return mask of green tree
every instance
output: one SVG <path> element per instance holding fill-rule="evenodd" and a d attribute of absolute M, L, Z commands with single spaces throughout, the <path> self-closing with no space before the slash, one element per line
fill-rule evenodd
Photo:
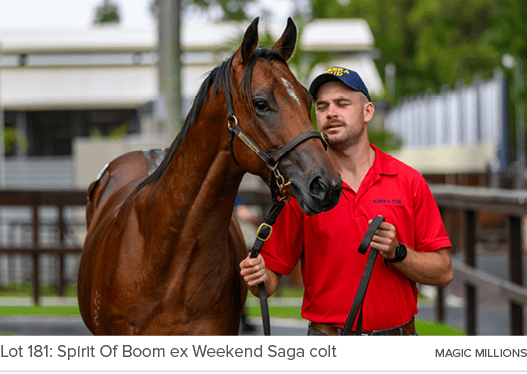
<path fill-rule="evenodd" d="M 420 75 L 429 79 L 427 86 L 437 90 L 444 84 L 453 85 L 459 78 L 469 83 L 475 73 L 479 73 L 485 78 L 492 76 L 495 67 L 499 65 L 501 60 L 500 54 L 490 42 L 488 35 L 489 27 L 492 23 L 494 10 L 501 0 L 438 0 L 432 1 L 418 0 L 409 14 L 408 21 L 410 26 L 417 35 L 416 42 L 415 66 Z"/>
<path fill-rule="evenodd" d="M 522 65 L 524 77 L 526 74 L 527 48 L 527 4 L 519 0 L 502 0 L 500 4 L 493 13 L 493 25 L 488 31 L 486 36 L 489 41 L 498 51 L 501 56 L 508 54 L 514 57 L 516 62 Z M 524 102 L 527 101 L 527 88 L 525 83 L 523 89 L 517 90 L 511 96 L 516 97 L 518 94 Z M 512 77 L 513 73 L 509 70 L 508 75 L 511 81 L 515 81 Z"/>
<path fill-rule="evenodd" d="M 527 48 L 527 4 L 519 0 L 503 0 L 496 8 L 493 13 L 493 21 L 492 26 L 486 34 L 491 43 L 499 52 L 503 56 L 508 55 L 514 58 L 514 67 L 511 69 L 504 69 L 507 78 L 510 83 L 508 107 L 509 117 L 509 132 L 511 148 L 512 153 L 516 154 L 517 119 L 520 114 L 525 120 L 525 109 L 527 102 L 527 85 L 525 84 L 526 70 Z M 516 77 L 517 69 L 523 72 L 523 80 L 518 82 Z M 518 106 L 519 102 L 523 102 L 523 113 L 517 113 L 517 109 L 522 110 L 521 106 Z"/>
<path fill-rule="evenodd" d="M 491 41 L 488 32 L 493 23 L 495 10 L 505 0 L 358 0 L 354 1 L 334 0 L 311 0 L 314 18 L 361 18 L 367 21 L 374 35 L 376 47 L 381 51 L 381 55 L 376 61 L 379 72 L 383 75 L 386 64 L 393 63 L 396 68 L 396 96 L 406 96 L 431 89 L 438 92 L 444 84 L 453 85 L 459 78 L 469 82 L 476 72 L 485 78 L 492 75 L 493 70 L 500 62 L 500 54 Z"/>
<path fill-rule="evenodd" d="M 94 24 L 116 24 L 120 22 L 120 14 L 118 5 L 111 0 L 103 0 L 102 4 L 96 7 L 94 20 L 93 21 Z"/>
<path fill-rule="evenodd" d="M 527 59 L 527 4 L 521 0 L 501 0 L 497 5 L 493 13 L 493 21 L 487 36 L 493 45 L 502 53 L 508 53 L 524 60 Z"/>

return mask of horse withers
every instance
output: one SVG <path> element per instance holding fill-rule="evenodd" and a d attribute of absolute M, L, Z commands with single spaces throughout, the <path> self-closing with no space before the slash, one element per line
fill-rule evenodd
<path fill-rule="evenodd" d="M 131 152 L 116 159 L 103 169 L 88 191 L 89 202 L 87 209 L 88 228 L 79 269 L 78 284 L 79 305 L 83 320 L 93 334 L 201 335 L 237 334 L 240 317 L 248 290 L 239 274 L 239 263 L 247 254 L 239 226 L 233 215 L 234 202 L 243 176 L 247 171 L 270 181 L 274 172 L 284 179 L 287 190 L 298 200 L 305 214 L 315 214 L 334 208 L 340 196 L 341 179 L 327 158 L 321 134 L 313 135 L 310 117 L 311 99 L 308 92 L 295 78 L 286 63 L 294 50 L 297 36 L 295 24 L 289 19 L 284 33 L 271 49 L 258 48 L 257 18 L 246 30 L 241 46 L 234 55 L 212 71 L 203 82 L 181 132 L 168 149 Z M 266 164 L 264 154 L 271 155 L 272 165 Z"/>

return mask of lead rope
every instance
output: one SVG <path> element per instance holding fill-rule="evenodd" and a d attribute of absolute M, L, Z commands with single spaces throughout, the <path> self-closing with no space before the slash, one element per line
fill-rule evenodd
<path fill-rule="evenodd" d="M 362 314 L 363 310 L 362 306 L 373 269 L 379 251 L 371 247 L 370 250 L 364 272 L 359 284 L 353 303 L 344 326 L 340 335 L 351 335 L 351 331 L 360 309 L 360 313 L 358 316 L 356 333 L 359 335 L 362 334 Z M 363 238 L 359 247 L 358 252 L 364 255 L 369 247 L 376 230 L 378 229 L 380 225 L 385 219 L 381 216 L 376 216 L 373 220 Z"/>
<path fill-rule="evenodd" d="M 259 227 L 256 234 L 256 238 L 250 253 L 250 258 L 254 258 L 258 256 L 264 243 L 269 239 L 272 233 L 272 225 L 275 223 L 278 216 L 287 201 L 281 198 L 282 199 L 274 199 L 273 204 L 270 211 L 265 218 L 264 222 Z M 262 320 L 264 335 L 269 336 L 270 334 L 270 318 L 266 290 L 264 282 L 262 282 L 258 285 L 259 293 L 260 305 L 262 316 Z"/>
<path fill-rule="evenodd" d="M 290 182 L 285 183 L 285 181 L 283 177 L 277 169 L 278 163 L 273 168 L 269 167 L 270 181 L 273 205 L 266 216 L 263 223 L 258 227 L 256 234 L 256 238 L 250 253 L 250 258 L 254 258 L 258 256 L 265 242 L 271 237 L 272 231 L 272 227 L 283 208 L 289 201 L 291 196 L 286 189 Z M 264 335 L 269 336 L 270 334 L 270 318 L 267 298 L 267 294 L 264 282 L 262 282 L 258 285 L 259 293 L 260 305 L 262 316 L 262 320 Z"/>

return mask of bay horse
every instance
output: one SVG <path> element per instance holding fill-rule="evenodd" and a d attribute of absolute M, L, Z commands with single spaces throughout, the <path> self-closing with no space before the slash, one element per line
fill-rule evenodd
<path fill-rule="evenodd" d="M 182 129 L 168 149 L 130 152 L 116 159 L 103 169 L 88 191 L 87 221 L 88 228 L 78 274 L 78 300 L 83 321 L 92 333 L 98 335 L 236 335 L 247 292 L 246 286 L 239 273 L 239 263 L 248 254 L 238 223 L 233 214 L 234 203 L 243 176 L 247 171 L 269 181 L 273 173 L 288 183 L 281 184 L 298 200 L 305 214 L 316 214 L 334 208 L 340 196 L 341 179 L 326 156 L 321 134 L 313 131 L 310 118 L 311 97 L 285 64 L 295 49 L 297 33 L 295 24 L 290 18 L 283 34 L 271 49 L 258 47 L 258 18 L 247 28 L 240 48 L 205 78 Z M 266 156 L 273 165 L 265 164 Z"/>

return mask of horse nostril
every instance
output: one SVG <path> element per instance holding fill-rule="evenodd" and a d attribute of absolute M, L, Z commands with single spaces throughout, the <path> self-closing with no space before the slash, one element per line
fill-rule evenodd
<path fill-rule="evenodd" d="M 328 190 L 328 186 L 320 175 L 317 175 L 310 181 L 309 186 L 309 192 L 312 197 L 316 199 L 322 200 L 324 199 L 326 195 Z"/>

